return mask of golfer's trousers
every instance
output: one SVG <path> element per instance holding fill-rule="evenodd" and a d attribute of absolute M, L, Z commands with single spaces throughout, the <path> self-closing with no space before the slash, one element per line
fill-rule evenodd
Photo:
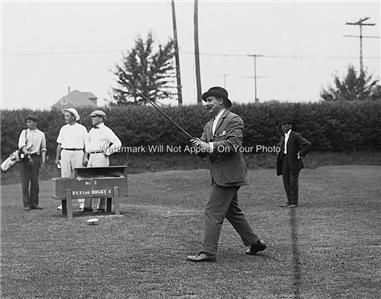
<path fill-rule="evenodd" d="M 61 177 L 69 177 L 74 178 L 74 169 L 82 167 L 82 165 L 84 153 L 82 150 L 75 150 L 77 151 L 62 149 L 61 154 L 61 158 L 60 162 L 61 166 Z M 78 203 L 82 203 L 86 200 L 82 198 L 83 199 L 78 199 Z"/>
<path fill-rule="evenodd" d="M 292 173 L 288 162 L 287 157 L 284 156 L 282 160 L 282 173 L 283 183 L 287 198 L 288 203 L 291 204 L 298 204 L 298 180 L 299 172 L 295 173 Z"/>
<path fill-rule="evenodd" d="M 61 166 L 61 177 L 69 177 L 73 178 L 74 176 L 74 169 L 82 167 L 82 164 L 84 153 L 82 150 L 77 150 L 77 151 L 62 149 L 61 154 L 61 158 L 60 162 Z"/>
<path fill-rule="evenodd" d="M 41 164 L 41 157 L 37 155 L 32 155 L 33 162 L 26 160 L 21 161 L 20 166 L 20 172 L 22 192 L 23 199 L 23 203 L 24 207 L 30 207 L 30 208 L 38 206 L 39 202 L 39 171 Z"/>
<path fill-rule="evenodd" d="M 221 228 L 225 218 L 229 221 L 240 236 L 243 242 L 247 247 L 255 243 L 259 240 L 258 236 L 254 233 L 239 206 L 237 194 L 239 187 L 223 187 L 213 184 L 211 190 L 209 201 L 207 203 L 205 211 L 205 222 L 204 239 L 202 247 L 202 252 L 213 254 L 217 253 L 218 244 Z"/>

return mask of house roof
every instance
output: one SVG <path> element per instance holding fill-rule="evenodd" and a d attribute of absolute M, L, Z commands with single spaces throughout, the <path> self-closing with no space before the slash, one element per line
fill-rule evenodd
<path fill-rule="evenodd" d="M 96 102 L 97 101 L 92 101 L 97 99 L 97 97 L 91 92 L 83 92 L 76 90 L 72 91 L 68 95 L 64 96 L 53 105 L 52 108 L 56 108 L 75 107 L 86 107 L 88 106 L 93 107 L 97 107 Z"/>
<path fill-rule="evenodd" d="M 87 97 L 87 98 L 92 99 L 97 99 L 97 97 L 91 92 L 83 92 L 81 93 Z"/>

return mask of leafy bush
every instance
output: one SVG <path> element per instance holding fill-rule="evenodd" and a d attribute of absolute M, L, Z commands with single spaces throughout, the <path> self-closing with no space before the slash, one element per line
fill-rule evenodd
<path fill-rule="evenodd" d="M 323 103 L 271 103 L 234 105 L 231 110 L 240 115 L 245 122 L 244 145 L 253 146 L 260 144 L 272 146 L 277 144 L 281 135 L 279 126 L 281 119 L 287 116 L 293 117 L 296 123 L 296 129 L 312 142 L 314 151 L 381 151 L 381 102 L 345 102 L 331 103 L 325 102 Z M 103 108 L 107 115 L 106 124 L 112 128 L 122 141 L 123 145 L 136 146 L 152 144 L 177 145 L 185 146 L 188 142 L 188 138 L 151 106 L 126 106 Z M 16 148 L 19 135 L 25 125 L 24 118 L 31 113 L 36 114 L 40 120 L 39 127 L 47 135 L 47 145 L 50 156 L 55 156 L 56 140 L 60 128 L 64 123 L 62 113 L 56 110 L 48 111 L 34 111 L 24 109 L 20 110 L 2 110 L 1 115 L 1 152 L 2 160 Z M 165 112 L 186 129 L 193 136 L 201 136 L 203 126 L 210 118 L 204 107 L 195 106 L 169 107 L 163 108 Z M 87 109 L 80 110 L 81 122 L 88 128 L 92 127 L 89 116 L 91 111 Z"/>

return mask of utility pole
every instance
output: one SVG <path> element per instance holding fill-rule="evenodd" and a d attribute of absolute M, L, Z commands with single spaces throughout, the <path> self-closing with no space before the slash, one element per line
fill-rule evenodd
<path fill-rule="evenodd" d="M 197 104 L 202 105 L 201 93 L 202 93 L 201 85 L 200 64 L 199 52 L 198 31 L 198 0 L 194 0 L 194 35 L 195 55 L 195 68 L 196 76 L 197 96 Z"/>
<path fill-rule="evenodd" d="M 360 74 L 363 74 L 363 43 L 362 39 L 365 38 L 378 38 L 380 37 L 372 36 L 363 36 L 363 32 L 362 34 L 363 28 L 361 27 L 366 26 L 375 26 L 375 23 L 363 23 L 366 21 L 371 18 L 367 17 L 365 17 L 356 22 L 347 22 L 346 25 L 352 25 L 359 26 L 360 34 L 359 36 L 349 35 L 343 35 L 346 37 L 355 37 L 360 39 Z"/>
<path fill-rule="evenodd" d="M 230 75 L 225 73 L 220 76 L 223 76 L 223 86 L 226 90 L 226 77 Z"/>
<path fill-rule="evenodd" d="M 180 68 L 179 51 L 178 47 L 177 30 L 176 19 L 175 4 L 174 0 L 171 0 L 172 12 L 173 29 L 174 41 L 174 47 L 176 67 L 177 90 L 178 100 L 178 104 L 181 105 L 183 104 L 182 95 L 182 90 L 181 77 Z"/>
<path fill-rule="evenodd" d="M 256 66 L 256 61 L 257 57 L 261 57 L 264 55 L 258 54 L 251 54 L 247 56 L 252 57 L 253 57 L 254 65 L 254 77 L 253 75 L 254 81 L 254 90 L 255 98 L 255 102 L 259 102 L 259 98 L 257 96 L 257 83 Z"/>

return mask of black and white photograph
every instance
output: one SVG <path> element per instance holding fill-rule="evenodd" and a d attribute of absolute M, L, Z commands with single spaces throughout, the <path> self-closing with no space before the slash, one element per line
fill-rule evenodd
<path fill-rule="evenodd" d="M 380 1 L 256 0 L 81 0 L 1 0 L 0 195 L 0 298 L 264 298 L 381 298 L 381 84 Z"/>

